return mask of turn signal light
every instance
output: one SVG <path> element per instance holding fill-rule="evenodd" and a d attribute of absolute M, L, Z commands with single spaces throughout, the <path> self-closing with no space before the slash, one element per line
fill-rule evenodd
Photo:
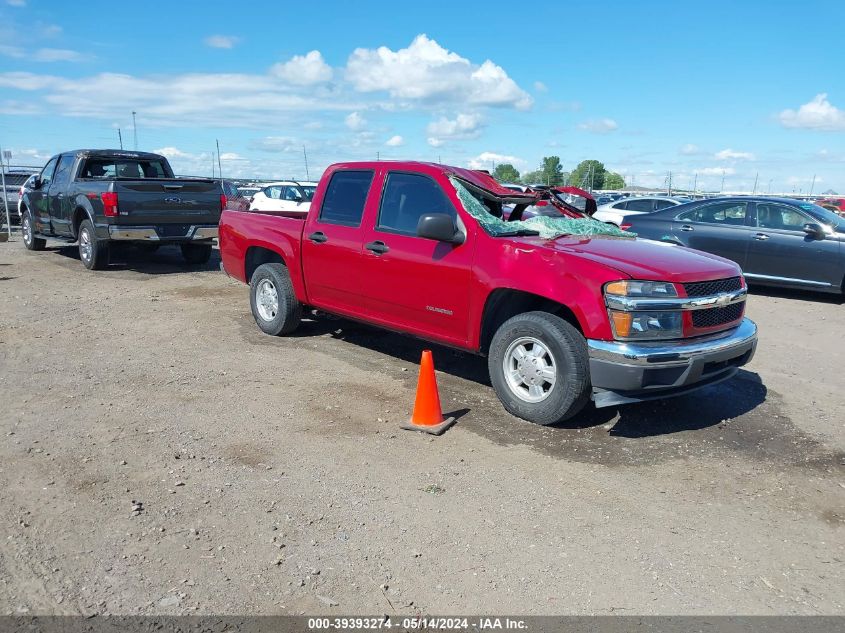
<path fill-rule="evenodd" d="M 633 319 L 633 314 L 629 312 L 609 311 L 610 315 L 613 321 L 613 328 L 617 337 L 621 337 L 624 338 L 630 336 L 631 327 Z"/>
<path fill-rule="evenodd" d="M 100 194 L 103 205 L 103 212 L 105 216 L 110 217 L 118 216 L 119 213 L 118 208 L 118 194 L 115 192 L 104 192 Z"/>

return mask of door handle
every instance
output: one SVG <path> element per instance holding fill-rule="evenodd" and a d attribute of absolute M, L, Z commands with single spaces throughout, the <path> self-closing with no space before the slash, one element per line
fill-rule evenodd
<path fill-rule="evenodd" d="M 686 225 L 682 225 L 680 230 L 683 231 L 687 232 L 694 231 L 694 229 L 692 226 L 685 224 Z"/>
<path fill-rule="evenodd" d="M 328 241 L 328 237 L 321 231 L 317 231 L 308 236 L 308 239 L 315 243 L 324 243 Z"/>
<path fill-rule="evenodd" d="M 385 243 L 381 241 L 375 241 L 365 244 L 365 248 L 370 251 L 377 255 L 383 254 L 389 251 L 389 247 Z"/>
<path fill-rule="evenodd" d="M 769 235 L 762 233 L 757 233 L 752 236 L 753 240 L 764 241 L 769 239 Z"/>

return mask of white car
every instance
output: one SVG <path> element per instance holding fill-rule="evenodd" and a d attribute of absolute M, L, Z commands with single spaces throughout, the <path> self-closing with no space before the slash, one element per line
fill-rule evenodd
<path fill-rule="evenodd" d="M 279 211 L 305 214 L 310 209 L 310 205 L 317 183 L 311 182 L 280 181 L 276 182 L 265 183 L 262 189 L 253 195 L 250 205 L 250 211 Z"/>
<path fill-rule="evenodd" d="M 690 202 L 688 198 L 661 196 L 645 196 L 641 197 L 630 197 L 599 206 L 592 217 L 597 220 L 618 226 L 622 224 L 623 218 L 628 215 L 637 215 L 652 212 Z"/>

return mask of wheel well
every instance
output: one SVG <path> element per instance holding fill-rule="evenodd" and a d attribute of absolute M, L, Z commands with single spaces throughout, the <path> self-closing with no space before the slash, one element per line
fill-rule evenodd
<path fill-rule="evenodd" d="M 72 230 L 72 234 L 74 237 L 78 236 L 80 226 L 83 221 L 89 217 L 86 211 L 81 207 L 77 207 L 74 211 L 73 217 Z"/>
<path fill-rule="evenodd" d="M 568 322 L 583 334 L 583 331 L 573 311 L 568 307 L 560 303 L 538 295 L 512 289 L 497 289 L 490 294 L 486 302 L 482 319 L 480 346 L 480 351 L 486 354 L 495 333 L 502 324 L 509 319 L 519 314 L 534 311 L 540 311 L 554 314 Z"/>
<path fill-rule="evenodd" d="M 268 263 L 278 263 L 286 265 L 281 255 L 277 252 L 263 247 L 254 246 L 247 249 L 245 260 L 245 279 L 248 284 L 254 272 L 260 265 Z"/>

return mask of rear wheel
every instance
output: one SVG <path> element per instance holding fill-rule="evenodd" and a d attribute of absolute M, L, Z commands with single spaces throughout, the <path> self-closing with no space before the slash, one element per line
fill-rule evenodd
<path fill-rule="evenodd" d="M 107 267 L 109 263 L 110 250 L 108 242 L 97 239 L 93 225 L 88 218 L 80 224 L 78 237 L 80 258 L 84 266 L 90 270 L 101 270 Z"/>
<path fill-rule="evenodd" d="M 39 251 L 44 249 L 46 244 L 46 239 L 35 237 L 34 229 L 30 213 L 27 210 L 23 215 L 21 222 L 21 227 L 24 245 L 28 250 Z"/>
<path fill-rule="evenodd" d="M 189 264 L 196 265 L 204 264 L 208 262 L 212 253 L 212 245 L 208 244 L 195 244 L 187 243 L 181 245 L 181 251 L 184 258 Z"/>
<path fill-rule="evenodd" d="M 252 313 L 257 324 L 265 333 L 277 336 L 291 333 L 300 325 L 302 314 L 302 306 L 295 295 L 287 268 L 283 264 L 271 263 L 259 266 L 254 272 L 250 281 L 250 302 Z"/>
<path fill-rule="evenodd" d="M 537 424 L 550 425 L 575 416 L 589 402 L 590 388 L 588 357 L 586 340 L 576 328 L 558 316 L 544 312 L 529 312 L 515 316 L 504 323 L 495 334 L 491 343 L 488 359 L 488 368 L 492 385 L 505 408 L 514 415 Z"/>

